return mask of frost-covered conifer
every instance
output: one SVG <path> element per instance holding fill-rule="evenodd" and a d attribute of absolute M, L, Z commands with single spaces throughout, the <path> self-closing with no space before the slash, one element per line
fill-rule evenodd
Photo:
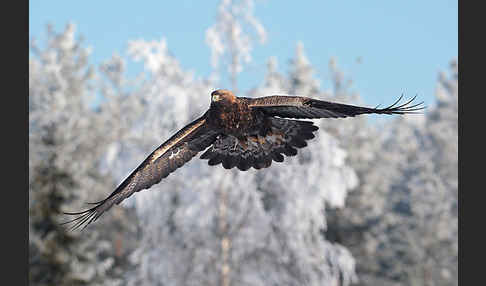
<path fill-rule="evenodd" d="M 46 44 L 43 48 L 33 41 L 31 50 L 32 56 L 29 61 L 29 282 L 33 285 L 120 285 L 125 251 L 129 248 L 121 248 L 122 238 L 117 244 L 114 240 L 117 231 L 123 231 L 127 229 L 120 221 L 129 220 L 121 209 L 106 217 L 108 221 L 120 224 L 119 229 L 108 233 L 96 227 L 85 233 L 71 232 L 59 224 L 69 218 L 60 214 L 64 211 L 74 211 L 82 207 L 81 203 L 92 200 L 96 195 L 113 187 L 110 178 L 99 174 L 97 167 L 107 141 L 105 135 L 109 133 L 105 124 L 110 121 L 110 116 L 95 111 L 92 100 L 95 93 L 96 80 L 94 70 L 88 63 L 89 49 L 84 48 L 80 40 L 74 38 L 74 25 L 67 25 L 65 31 L 58 33 L 48 26 Z M 119 216 L 118 220 L 112 216 Z"/>
<path fill-rule="evenodd" d="M 350 248 L 357 261 L 357 270 L 361 285 L 457 285 L 458 233 L 457 223 L 458 193 L 458 123 L 458 79 L 457 62 L 452 60 L 450 76 L 440 73 L 436 96 L 436 104 L 430 106 L 424 115 L 414 115 L 423 118 L 403 118 L 393 121 L 382 130 L 381 142 L 373 152 L 376 156 L 369 164 L 357 168 L 361 184 L 349 197 L 348 206 L 338 212 L 333 221 L 333 232 L 335 239 Z"/>
<path fill-rule="evenodd" d="M 206 31 L 206 42 L 211 50 L 211 63 L 214 70 L 213 77 L 219 80 L 224 73 L 229 72 L 231 84 L 231 88 L 237 96 L 242 96 L 238 94 L 237 79 L 238 74 L 243 70 L 243 65 L 251 62 L 251 52 L 253 48 L 252 42 L 255 34 L 261 44 L 266 41 L 266 33 L 265 29 L 258 19 L 253 14 L 255 0 L 222 0 L 218 7 L 217 22 Z M 225 71 L 219 70 L 219 66 L 227 66 L 229 70 Z"/>

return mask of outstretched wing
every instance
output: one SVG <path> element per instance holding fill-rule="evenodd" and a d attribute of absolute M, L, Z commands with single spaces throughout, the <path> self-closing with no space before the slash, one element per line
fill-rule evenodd
<path fill-rule="evenodd" d="M 94 207 L 84 211 L 75 213 L 64 213 L 70 215 L 78 215 L 78 217 L 62 224 L 73 223 L 72 230 L 84 226 L 85 227 L 92 222 L 97 220 L 100 216 L 115 204 L 118 204 L 134 193 L 149 188 L 153 185 L 159 183 L 161 180 L 193 158 L 197 153 L 203 150 L 213 143 L 219 132 L 208 127 L 205 114 L 200 118 L 194 121 L 179 131 L 156 149 L 105 199 L 96 203 Z"/>
<path fill-rule="evenodd" d="M 425 108 L 422 106 L 423 102 L 416 104 L 410 105 L 416 97 L 398 106 L 402 96 L 393 104 L 385 108 L 371 108 L 344 104 L 318 100 L 306 97 L 292 96 L 270 96 L 252 99 L 248 105 L 252 108 L 256 108 L 262 110 L 266 115 L 293 118 L 337 118 L 350 117 L 362 114 L 397 114 L 414 113 Z"/>

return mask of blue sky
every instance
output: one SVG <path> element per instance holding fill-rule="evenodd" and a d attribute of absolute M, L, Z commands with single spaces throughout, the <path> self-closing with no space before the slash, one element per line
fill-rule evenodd
<path fill-rule="evenodd" d="M 294 1 L 256 0 L 255 15 L 267 30 L 267 41 L 263 46 L 255 42 L 252 55 L 253 60 L 240 75 L 239 84 L 241 90 L 247 90 L 259 84 L 265 72 L 267 59 L 271 56 L 277 57 L 280 72 L 287 73 L 288 61 L 294 56 L 297 42 L 302 41 L 306 54 L 316 71 L 316 77 L 321 80 L 321 87 L 329 88 L 328 62 L 331 57 L 336 57 L 339 67 L 354 80 L 353 90 L 359 92 L 367 106 L 391 103 L 403 92 L 407 98 L 416 95 L 428 105 L 433 102 L 438 71 L 447 71 L 450 59 L 458 57 L 458 2 L 449 0 L 409 1 Z M 46 38 L 45 25 L 50 22 L 60 32 L 69 21 L 76 25 L 77 35 L 83 35 L 86 45 L 92 47 L 91 62 L 97 64 L 107 59 L 115 52 L 125 56 L 128 41 L 137 39 L 154 40 L 166 38 L 170 51 L 180 62 L 183 67 L 194 71 L 196 76 L 205 77 L 211 73 L 210 51 L 205 42 L 205 30 L 214 24 L 219 1 L 214 0 L 198 1 L 91 1 L 29 0 L 29 38 L 35 37 L 39 41 Z M 128 74 L 133 75 L 142 70 L 140 63 L 128 63 Z M 358 64 L 356 58 L 361 58 L 362 62 Z"/>

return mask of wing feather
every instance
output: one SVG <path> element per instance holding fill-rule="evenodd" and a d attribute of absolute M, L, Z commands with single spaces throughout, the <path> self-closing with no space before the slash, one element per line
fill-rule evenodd
<path fill-rule="evenodd" d="M 85 227 L 98 218 L 115 204 L 119 204 L 134 193 L 149 188 L 155 184 L 159 183 L 161 180 L 193 158 L 198 153 L 213 143 L 219 132 L 208 127 L 205 114 L 186 126 L 157 148 L 105 199 L 94 204 L 95 206 L 85 211 L 73 213 L 64 213 L 70 215 L 79 215 L 74 219 L 62 224 L 73 223 L 71 229 Z"/>
<path fill-rule="evenodd" d="M 371 108 L 351 105 L 332 102 L 314 99 L 308 97 L 290 96 L 283 96 L 276 95 L 251 99 L 249 103 L 249 107 L 262 110 L 266 114 L 270 116 L 275 116 L 291 118 L 338 118 L 351 117 L 362 114 L 398 114 L 415 113 L 425 108 L 422 102 L 416 104 L 410 105 L 416 96 L 403 104 L 397 105 L 403 97 L 402 96 L 393 104 L 385 108 Z"/>
<path fill-rule="evenodd" d="M 307 141 L 315 137 L 313 133 L 319 128 L 311 123 L 313 122 L 278 118 L 276 117 L 269 117 L 267 122 L 260 125 L 260 129 L 254 129 L 237 137 L 230 135 L 219 136 L 211 146 L 199 157 L 202 159 L 207 159 L 210 166 L 222 164 L 224 168 L 229 169 L 236 167 L 241 171 L 245 171 L 252 167 L 259 169 L 270 167 L 273 161 L 280 162 L 284 161 L 284 155 L 289 156 L 293 156 L 297 155 L 297 149 L 307 147 Z"/>

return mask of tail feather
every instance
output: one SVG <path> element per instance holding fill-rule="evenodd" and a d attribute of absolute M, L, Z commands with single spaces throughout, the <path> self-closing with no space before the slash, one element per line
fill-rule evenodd
<path fill-rule="evenodd" d="M 238 138 L 234 136 L 230 135 L 220 137 L 214 142 L 212 147 L 205 151 L 200 157 L 202 159 L 207 159 L 209 165 L 217 165 L 221 163 L 225 169 L 230 169 L 236 167 L 241 170 L 245 171 L 252 167 L 256 169 L 260 169 L 270 167 L 273 161 L 278 162 L 284 162 L 284 156 L 293 156 L 297 155 L 297 149 L 307 147 L 307 141 L 316 136 L 312 133 L 319 129 L 312 122 L 278 118 L 269 118 L 269 124 L 252 133 Z"/>

